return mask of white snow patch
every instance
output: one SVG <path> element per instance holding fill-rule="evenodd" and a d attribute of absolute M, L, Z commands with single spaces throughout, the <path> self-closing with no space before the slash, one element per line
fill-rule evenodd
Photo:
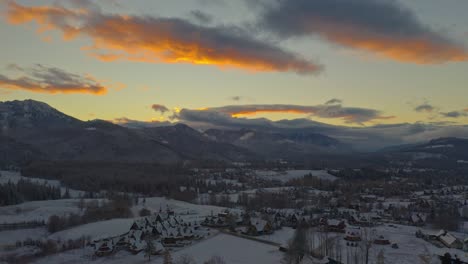
<path fill-rule="evenodd" d="M 79 199 L 64 199 L 62 200 L 52 200 L 40 201 L 26 202 L 21 204 L 8 206 L 0 207 L 0 223 L 13 223 L 33 221 L 47 221 L 50 216 L 55 215 L 62 216 L 67 215 L 73 213 L 77 214 L 81 212 L 77 206 Z"/>
<path fill-rule="evenodd" d="M 16 183 L 20 180 L 28 180 L 34 183 L 41 184 L 46 184 L 50 186 L 59 187 L 61 190 L 62 195 L 65 194 L 67 188 L 63 187 L 60 181 L 37 178 L 26 177 L 22 176 L 19 172 L 11 171 L 0 171 L 0 184 L 7 183 L 9 182 Z M 83 191 L 69 189 L 69 193 L 71 198 L 78 198 L 84 195 L 86 193 Z"/>
<path fill-rule="evenodd" d="M 37 240 L 37 239 L 41 239 L 47 237 L 48 233 L 46 229 L 42 227 L 41 228 L 21 229 L 16 230 L 12 230 L 0 231 L 0 247 L 2 246 L 9 245 L 13 245 L 18 241 L 24 241 L 28 239 Z"/>
<path fill-rule="evenodd" d="M 452 148 L 455 146 L 452 144 L 446 144 L 444 145 L 432 145 L 424 147 L 427 149 L 445 148 Z"/>
<path fill-rule="evenodd" d="M 248 132 L 246 133 L 239 138 L 240 140 L 244 141 L 249 139 L 255 136 L 255 132 Z"/>
<path fill-rule="evenodd" d="M 83 225 L 72 228 L 55 233 L 49 236 L 49 240 L 50 239 L 65 241 L 69 239 L 75 240 L 84 237 L 88 237 L 92 239 L 96 239 L 112 237 L 120 235 L 128 232 L 134 221 L 134 219 L 112 219 L 112 220 L 97 222 Z"/>

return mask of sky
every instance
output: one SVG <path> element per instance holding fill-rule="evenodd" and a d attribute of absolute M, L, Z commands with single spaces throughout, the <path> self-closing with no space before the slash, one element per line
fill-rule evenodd
<path fill-rule="evenodd" d="M 347 127 L 367 128 L 403 124 L 436 126 L 447 131 L 468 125 L 468 1 L 462 0 L 289 0 L 144 0 L 134 1 L 114 0 L 14 1 L 0 0 L 0 33 L 2 37 L 0 53 L 0 101 L 32 99 L 45 102 L 67 114 L 83 120 L 104 119 L 118 123 L 139 122 L 153 124 L 172 122 L 202 123 L 216 125 L 287 120 L 303 120 Z"/>

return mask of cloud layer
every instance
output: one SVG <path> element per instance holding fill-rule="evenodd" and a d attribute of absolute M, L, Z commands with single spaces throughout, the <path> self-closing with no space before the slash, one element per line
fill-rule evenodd
<path fill-rule="evenodd" d="M 323 134 L 336 138 L 343 142 L 353 144 L 357 149 L 364 150 L 373 150 L 393 145 L 421 142 L 440 137 L 467 137 L 468 133 L 468 126 L 458 125 L 454 125 L 447 122 L 435 123 L 407 123 L 358 127 L 336 126 L 318 122 L 305 118 L 285 120 L 273 121 L 266 118 L 245 118 L 241 117 L 237 118 L 231 116 L 229 111 L 215 111 L 216 109 L 199 110 L 182 109 L 176 116 L 178 121 L 202 129 L 214 128 L 231 129 L 255 129 L 267 132 L 307 132 Z"/>
<path fill-rule="evenodd" d="M 130 119 L 126 117 L 119 117 L 121 118 L 116 118 L 108 121 L 118 125 L 136 129 L 139 128 L 146 128 L 157 127 L 168 126 L 172 125 L 170 122 L 164 121 L 163 122 L 159 121 L 143 121 Z"/>
<path fill-rule="evenodd" d="M 468 60 L 468 52 L 464 47 L 436 32 L 418 20 L 416 16 L 409 10 L 396 1 L 390 0 L 300 0 L 271 0 L 264 6 L 264 10 L 260 24 L 265 29 L 283 38 L 309 36 L 316 35 L 329 42 L 342 46 L 370 52 L 379 56 L 398 61 L 422 64 L 428 64 Z"/>
<path fill-rule="evenodd" d="M 380 111 L 373 109 L 354 107 L 344 107 L 335 100 L 335 104 L 330 104 L 307 106 L 298 105 L 278 104 L 234 105 L 198 110 L 184 109 L 178 114 L 178 118 L 183 121 L 206 122 L 210 123 L 214 120 L 224 124 L 232 122 L 235 123 L 242 122 L 247 123 L 251 122 L 245 117 L 250 117 L 259 114 L 271 113 L 296 114 L 301 114 L 319 118 L 332 119 L 342 119 L 345 123 L 356 124 L 361 124 L 378 120 L 394 118 L 391 116 L 384 116 Z"/>
<path fill-rule="evenodd" d="M 84 76 L 67 72 L 58 68 L 48 67 L 38 64 L 32 67 L 25 68 L 15 65 L 9 65 L 8 69 L 14 72 L 15 77 L 11 77 L 1 74 L 0 75 L 0 89 L 2 88 L 12 90 L 24 90 L 33 92 L 54 94 L 57 93 L 84 93 L 100 95 L 106 93 L 108 90 L 93 77 L 88 75 Z"/>
<path fill-rule="evenodd" d="M 89 54 L 103 61 L 125 60 L 146 62 L 183 63 L 213 65 L 224 68 L 231 67 L 254 71 L 283 72 L 295 72 L 301 74 L 313 74 L 319 72 L 322 67 L 293 53 L 271 44 L 257 40 L 244 33 L 239 27 L 207 27 L 193 24 L 185 20 L 174 18 L 169 18 L 108 14 L 102 13 L 99 8 L 68 8 L 61 6 L 25 6 L 9 1 L 7 17 L 10 24 L 21 24 L 33 21 L 39 24 L 39 32 L 52 29 L 61 31 L 65 39 L 69 40 L 81 37 L 89 37 L 93 43 L 90 47 L 85 48 Z"/>

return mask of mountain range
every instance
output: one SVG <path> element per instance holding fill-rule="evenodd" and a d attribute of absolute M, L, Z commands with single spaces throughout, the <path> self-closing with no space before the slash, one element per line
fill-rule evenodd
<path fill-rule="evenodd" d="M 83 121 L 67 115 L 42 102 L 26 100 L 18 101 L 0 102 L 0 165 L 13 163 L 18 164 L 33 160 L 136 162 L 146 162 L 164 164 L 176 164 L 181 162 L 197 160 L 231 162 L 275 160 L 301 161 L 309 159 L 322 159 L 332 164 L 341 159 L 357 160 L 360 156 L 367 163 L 373 160 L 390 162 L 409 160 L 415 163 L 431 160 L 443 161 L 444 163 L 463 165 L 468 161 L 468 140 L 457 138 L 443 138 L 417 144 L 394 146 L 370 153 L 358 153 L 353 145 L 335 138 L 306 129 L 288 129 L 267 131 L 253 128 L 229 129 L 213 128 L 201 131 L 184 124 L 147 128 L 131 128 L 114 124 L 104 120 Z"/>

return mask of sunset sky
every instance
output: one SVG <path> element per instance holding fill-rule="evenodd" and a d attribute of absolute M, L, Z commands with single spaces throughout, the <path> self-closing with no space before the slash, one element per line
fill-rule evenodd
<path fill-rule="evenodd" d="M 146 121 L 200 121 L 209 123 L 219 115 L 242 120 L 265 117 L 272 120 L 304 118 L 329 124 L 362 127 L 382 124 L 431 123 L 450 125 L 468 125 L 468 1 L 462 0 L 288 0 L 148 0 L 128 1 L 120 0 L 10 1 L 0 0 L 1 21 L 0 80 L 0 101 L 31 99 L 45 102 L 65 113 L 83 120 L 99 119 L 119 121 L 131 120 Z"/>

